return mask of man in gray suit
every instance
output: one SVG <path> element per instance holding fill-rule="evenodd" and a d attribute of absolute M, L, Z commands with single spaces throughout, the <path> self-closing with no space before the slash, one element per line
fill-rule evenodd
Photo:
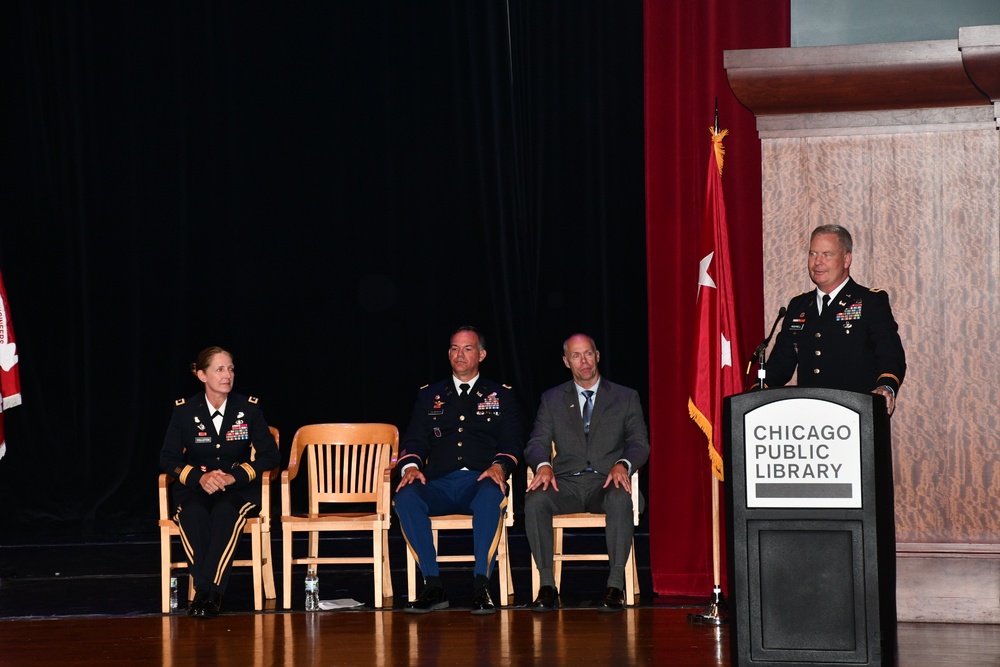
<path fill-rule="evenodd" d="M 647 429 L 637 391 L 602 379 L 598 370 L 600 354 L 593 339 L 588 335 L 574 334 L 563 345 L 563 361 L 574 379 L 543 393 L 532 432 L 525 451 L 525 460 L 535 471 L 525 499 L 526 532 L 533 557 L 540 574 L 540 590 L 530 608 L 544 613 L 560 606 L 553 571 L 553 515 L 580 512 L 605 513 L 610 570 L 606 592 L 599 606 L 600 611 L 615 612 L 624 609 L 624 572 L 634 532 L 630 474 L 647 461 L 650 449 Z"/>

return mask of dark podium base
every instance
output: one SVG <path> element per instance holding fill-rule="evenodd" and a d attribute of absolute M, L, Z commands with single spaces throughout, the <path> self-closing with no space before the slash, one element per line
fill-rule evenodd
<path fill-rule="evenodd" d="M 726 399 L 726 496 L 732 616 L 732 665 L 785 666 L 799 665 L 892 665 L 895 646 L 895 553 L 892 476 L 889 426 L 883 398 L 874 395 L 823 389 L 789 388 L 740 395 Z M 816 471 L 829 471 L 828 477 L 803 475 L 791 480 L 787 471 Z"/>

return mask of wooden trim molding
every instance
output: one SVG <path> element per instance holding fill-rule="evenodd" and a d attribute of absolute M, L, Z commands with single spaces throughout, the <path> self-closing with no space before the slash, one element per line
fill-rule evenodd
<path fill-rule="evenodd" d="M 960 28 L 959 39 L 856 45 L 725 51 L 724 62 L 730 85 L 737 98 L 757 116 L 761 136 L 808 136 L 857 133 L 852 127 L 880 128 L 885 132 L 942 130 L 996 128 L 1000 103 L 1000 25 Z"/>
<path fill-rule="evenodd" d="M 954 622 L 988 624 L 1000 624 L 1000 544 L 936 543 L 898 543 L 897 548 L 897 615 L 900 622 Z"/>

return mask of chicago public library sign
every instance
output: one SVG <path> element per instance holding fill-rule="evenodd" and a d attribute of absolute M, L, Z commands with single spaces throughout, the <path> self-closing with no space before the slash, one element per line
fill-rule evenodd
<path fill-rule="evenodd" d="M 862 508 L 860 415 L 853 410 L 828 401 L 806 398 L 796 398 L 762 405 L 745 415 L 745 464 L 747 508 Z"/>

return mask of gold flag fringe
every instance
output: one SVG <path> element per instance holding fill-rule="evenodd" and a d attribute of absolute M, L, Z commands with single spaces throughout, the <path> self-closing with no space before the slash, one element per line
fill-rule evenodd
<path fill-rule="evenodd" d="M 722 141 L 728 134 L 728 129 L 723 129 L 717 132 L 714 127 L 710 127 L 710 133 L 712 134 L 716 160 L 720 177 L 722 175 L 723 169 L 725 150 Z"/>
<path fill-rule="evenodd" d="M 710 421 L 697 407 L 691 398 L 689 398 L 688 407 L 690 417 L 707 437 L 709 455 L 712 467 L 712 472 L 719 481 L 724 481 L 723 462 L 721 456 L 714 446 L 713 441 L 713 427 Z"/>

